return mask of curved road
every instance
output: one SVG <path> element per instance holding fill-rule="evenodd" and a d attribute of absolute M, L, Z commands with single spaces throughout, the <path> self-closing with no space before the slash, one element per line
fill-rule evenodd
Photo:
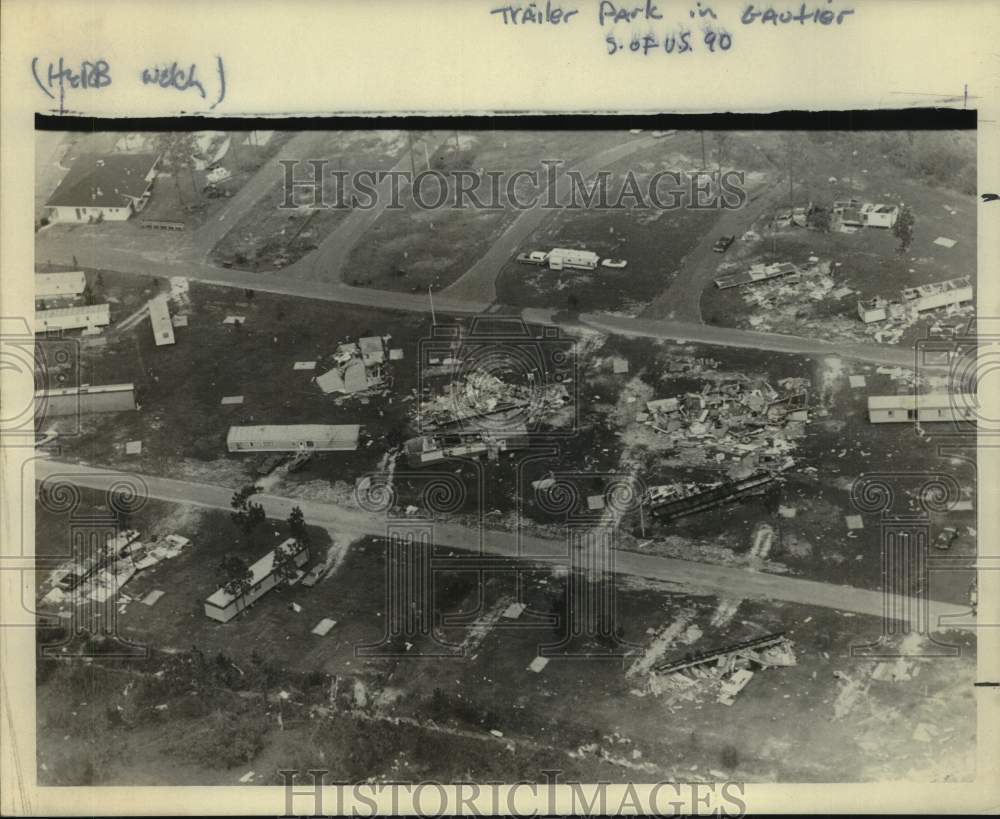
<path fill-rule="evenodd" d="M 617 550 L 614 557 L 614 572 L 677 585 L 698 592 L 724 596 L 756 597 L 882 618 L 887 602 L 893 602 L 893 611 L 915 611 L 915 601 L 889 600 L 880 592 L 712 564 L 707 564 Z M 434 529 L 435 545 L 527 560 L 534 563 L 569 564 L 564 541 L 490 530 L 478 530 L 453 524 L 436 523 Z M 352 536 L 385 536 L 385 523 L 373 514 L 332 504 L 267 494 L 254 495 L 271 519 L 285 519 L 296 504 L 301 508 L 307 521 Z M 141 480 L 149 497 L 172 502 L 229 510 L 233 488 L 130 473 Z M 61 480 L 83 487 L 105 490 L 122 477 L 120 472 L 38 458 L 34 460 L 36 481 Z M 939 623 L 941 617 L 948 617 L 955 628 L 967 624 L 968 607 L 931 601 L 931 624 Z M 859 638 L 877 636 L 877 629 L 872 623 Z"/>

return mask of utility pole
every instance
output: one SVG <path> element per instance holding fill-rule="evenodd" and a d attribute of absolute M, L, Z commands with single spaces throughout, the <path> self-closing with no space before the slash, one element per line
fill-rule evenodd
<path fill-rule="evenodd" d="M 414 159 L 413 152 L 414 148 L 413 144 L 412 131 L 407 130 L 407 136 L 409 149 L 409 153 L 411 164 L 411 178 L 416 176 Z"/>
<path fill-rule="evenodd" d="M 433 300 L 432 287 L 429 283 L 428 288 L 428 293 L 429 299 L 432 318 L 432 326 L 436 326 L 436 317 Z"/>
<path fill-rule="evenodd" d="M 428 150 L 427 143 L 425 138 L 423 142 L 424 151 L 425 155 L 425 159 L 426 169 L 430 171 L 430 166 Z"/>
<path fill-rule="evenodd" d="M 702 157 L 703 161 L 702 168 L 705 169 L 707 168 L 707 160 L 706 151 L 705 136 L 704 131 L 701 131 L 701 145 Z"/>

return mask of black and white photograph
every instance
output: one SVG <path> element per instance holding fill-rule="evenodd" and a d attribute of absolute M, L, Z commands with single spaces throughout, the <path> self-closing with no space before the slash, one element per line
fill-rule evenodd
<path fill-rule="evenodd" d="M 162 131 L 111 121 L 73 130 L 43 121 L 35 134 L 34 394 L 37 774 L 41 786 L 311 785 L 318 778 L 337 783 L 646 782 L 686 783 L 963 782 L 976 777 L 976 172 L 975 118 L 928 118 L 926 127 L 829 128 L 830 116 L 805 117 L 794 130 L 767 116 L 709 122 L 626 118 L 422 120 L 282 127 L 281 121 Z M 728 813 L 741 812 L 740 789 L 720 799 Z"/>

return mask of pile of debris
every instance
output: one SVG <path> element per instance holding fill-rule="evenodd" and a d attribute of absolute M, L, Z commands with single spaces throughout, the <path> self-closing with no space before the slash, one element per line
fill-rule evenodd
<path fill-rule="evenodd" d="M 719 703 L 729 706 L 733 705 L 736 697 L 743 691 L 758 671 L 773 667 L 789 667 L 797 664 L 792 642 L 780 631 L 721 648 L 695 654 L 687 654 L 683 658 L 659 664 L 653 670 L 658 674 L 650 677 L 650 690 L 656 696 L 668 695 L 671 702 L 682 700 L 694 701 L 708 694 L 715 694 Z"/>
<path fill-rule="evenodd" d="M 572 399 L 565 383 L 537 384 L 531 383 L 517 384 L 506 381 L 489 372 L 474 370 L 464 378 L 450 380 L 441 392 L 420 403 L 417 409 L 421 427 L 428 430 L 442 429 L 455 426 L 477 426 L 476 421 L 486 422 L 512 413 L 530 424 L 566 406 Z"/>
<path fill-rule="evenodd" d="M 780 472 L 795 464 L 790 454 L 796 447 L 795 440 L 803 434 L 803 426 L 809 419 L 807 380 L 794 378 L 780 381 L 781 392 L 764 381 L 729 380 L 709 384 L 700 392 L 647 401 L 647 412 L 637 414 L 637 420 L 665 436 L 674 448 L 698 448 L 704 451 L 704 459 L 724 462 L 728 457 L 746 462 L 747 467 L 763 466 Z"/>
<path fill-rule="evenodd" d="M 361 338 L 356 342 L 346 342 L 339 344 L 332 358 L 333 367 L 314 380 L 324 394 L 338 393 L 346 395 L 353 395 L 380 387 L 384 384 L 386 379 L 382 367 L 385 361 L 385 343 L 388 338 L 374 336 Z"/>

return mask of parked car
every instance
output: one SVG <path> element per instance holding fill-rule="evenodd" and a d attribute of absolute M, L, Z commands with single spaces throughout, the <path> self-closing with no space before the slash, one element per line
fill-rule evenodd
<path fill-rule="evenodd" d="M 673 135 L 678 132 L 675 130 L 655 130 L 650 134 L 655 138 L 661 138 Z"/>
<path fill-rule="evenodd" d="M 522 263 L 541 265 L 547 261 L 549 254 L 539 251 L 532 251 L 527 253 L 519 253 L 515 260 Z"/>
<path fill-rule="evenodd" d="M 731 235 L 726 235 L 719 238 L 713 246 L 713 251 L 719 253 L 725 253 L 735 240 L 735 236 Z"/>
<path fill-rule="evenodd" d="M 958 537 L 958 531 L 953 527 L 945 527 L 938 535 L 934 542 L 935 548 L 941 550 L 948 550 Z"/>
<path fill-rule="evenodd" d="M 602 267 L 617 269 L 625 268 L 627 265 L 627 260 L 619 259 L 604 259 L 601 263 Z"/>

